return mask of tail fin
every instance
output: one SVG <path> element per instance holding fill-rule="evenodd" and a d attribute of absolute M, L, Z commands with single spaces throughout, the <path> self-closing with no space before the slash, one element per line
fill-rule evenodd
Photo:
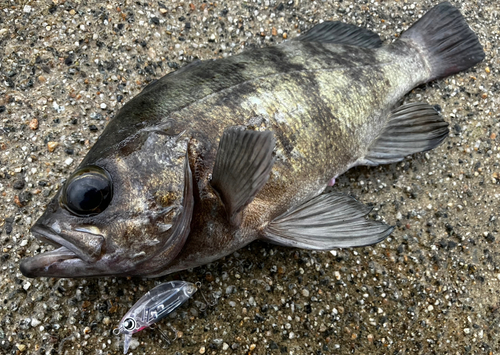
<path fill-rule="evenodd" d="M 451 75 L 467 69 L 483 60 L 485 56 L 483 49 L 476 35 L 469 27 L 459 10 L 454 7 L 448 2 L 443 2 L 433 8 L 411 27 L 400 36 L 402 40 L 409 39 L 422 51 L 431 69 L 431 77 L 429 81 Z"/>

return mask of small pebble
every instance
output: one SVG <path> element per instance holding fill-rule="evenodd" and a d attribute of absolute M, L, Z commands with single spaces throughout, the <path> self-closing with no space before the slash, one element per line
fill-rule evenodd
<path fill-rule="evenodd" d="M 72 164 L 74 160 L 75 159 L 68 157 L 70 158 L 68 158 L 64 161 L 67 166 L 68 164 L 68 166 Z"/>
<path fill-rule="evenodd" d="M 104 317 L 102 321 L 104 325 L 108 325 L 112 322 L 111 321 L 110 317 Z"/>
<path fill-rule="evenodd" d="M 24 352 L 26 349 L 26 345 L 22 344 L 16 344 L 16 346 L 20 352 Z"/>
<path fill-rule="evenodd" d="M 206 349 L 204 346 L 200 348 L 199 352 L 200 354 L 204 354 L 206 350 Z"/>
<path fill-rule="evenodd" d="M 229 344 L 225 343 L 223 343 L 222 349 L 225 351 L 229 349 Z"/>
<path fill-rule="evenodd" d="M 57 147 L 59 144 L 60 143 L 56 142 L 51 141 L 47 143 L 47 147 L 49 151 L 49 152 L 53 152 Z"/>
<path fill-rule="evenodd" d="M 38 120 L 35 118 L 34 118 L 30 121 L 29 125 L 30 129 L 35 130 L 37 130 L 39 125 Z"/>
<path fill-rule="evenodd" d="M 41 323 L 41 321 L 37 320 L 39 319 L 33 318 L 31 320 L 31 325 L 32 327 L 36 327 L 40 325 Z"/>
<path fill-rule="evenodd" d="M 18 180 L 14 182 L 13 187 L 14 189 L 18 190 L 22 190 L 24 188 L 25 184 L 26 183 L 22 180 Z"/>
<path fill-rule="evenodd" d="M 130 339 L 129 347 L 131 350 L 135 350 L 140 344 L 138 340 L 136 338 L 132 337 L 131 341 Z"/>
<path fill-rule="evenodd" d="M 307 289 L 303 289 L 302 291 L 302 295 L 305 297 L 309 297 L 309 293 L 310 294 L 308 290 Z"/>

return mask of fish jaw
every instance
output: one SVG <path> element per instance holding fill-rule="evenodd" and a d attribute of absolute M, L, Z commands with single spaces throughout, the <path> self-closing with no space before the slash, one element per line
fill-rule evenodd
<path fill-rule="evenodd" d="M 23 259 L 20 264 L 20 270 L 24 276 L 33 278 L 38 277 L 47 277 L 70 278 L 77 277 L 100 276 L 106 276 L 106 265 L 101 260 L 95 263 L 87 263 L 70 250 L 63 246 L 54 250 L 42 253 L 32 257 Z M 109 274 L 109 267 L 107 271 Z"/>
<path fill-rule="evenodd" d="M 115 249 L 106 243 L 106 235 L 96 226 L 75 223 L 73 219 L 65 220 L 64 214 L 57 205 L 58 196 L 50 203 L 48 209 L 33 226 L 30 230 L 37 239 L 53 246 L 54 250 L 44 252 L 22 260 L 20 264 L 20 270 L 26 277 L 60 277 L 64 278 L 75 277 L 86 277 L 116 275 L 116 270 L 131 270 L 135 265 L 119 254 L 120 250 Z"/>
<path fill-rule="evenodd" d="M 94 262 L 99 259 L 104 241 L 104 235 L 90 233 L 81 229 L 77 230 L 59 231 L 59 234 L 53 229 L 49 227 L 41 225 L 37 223 L 31 228 L 31 232 L 39 239 L 41 240 L 57 246 L 63 246 L 72 252 L 81 259 L 87 262 Z"/>
<path fill-rule="evenodd" d="M 104 235 L 98 235 L 96 226 L 94 229 L 80 227 L 76 230 L 66 229 L 56 231 L 39 221 L 32 227 L 31 231 L 36 238 L 57 248 L 22 260 L 20 264 L 20 269 L 24 276 L 35 278 L 40 277 L 74 278 L 85 277 L 125 276 L 134 274 L 134 271 L 141 262 L 129 256 L 129 250 L 114 246 L 112 242 L 107 244 Z"/>
<path fill-rule="evenodd" d="M 110 266 L 112 265 L 110 255 L 106 254 L 101 255 L 104 248 L 104 236 L 81 231 L 74 231 L 70 230 L 62 232 L 58 227 L 57 233 L 53 228 L 41 224 L 39 220 L 30 230 L 36 238 L 55 247 L 56 249 L 38 254 L 32 257 L 23 259 L 20 265 L 20 269 L 23 274 L 28 277 L 72 277 L 105 276 L 114 270 Z"/>

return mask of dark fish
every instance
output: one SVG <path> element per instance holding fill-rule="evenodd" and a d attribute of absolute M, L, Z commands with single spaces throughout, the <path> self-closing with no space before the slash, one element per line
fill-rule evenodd
<path fill-rule="evenodd" d="M 381 241 L 391 233 L 392 227 L 364 218 L 370 209 L 350 197 L 337 193 L 322 193 L 329 181 L 354 166 L 386 164 L 400 161 L 407 155 L 432 149 L 448 136 L 448 125 L 429 104 L 416 103 L 395 107 L 405 94 L 418 85 L 468 69 L 485 58 L 482 47 L 458 10 L 448 3 L 442 3 L 431 10 L 393 43 L 384 46 L 377 35 L 365 29 L 337 22 L 321 23 L 297 39 L 280 45 L 246 52 L 225 59 L 192 63 L 150 85 L 120 110 L 78 168 L 69 178 L 31 230 L 36 237 L 54 245 L 57 249 L 22 260 L 21 271 L 25 276 L 68 277 L 119 275 L 159 276 L 214 261 L 258 239 L 281 245 L 320 250 L 370 245 Z"/>

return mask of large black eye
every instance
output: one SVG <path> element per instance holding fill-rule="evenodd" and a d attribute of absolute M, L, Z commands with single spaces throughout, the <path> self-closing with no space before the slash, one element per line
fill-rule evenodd
<path fill-rule="evenodd" d="M 112 182 L 107 172 L 102 168 L 95 166 L 87 166 L 76 171 L 68 180 L 65 185 L 61 198 L 62 204 L 72 213 L 79 216 L 89 216 L 98 214 L 105 210 L 109 204 L 112 198 Z"/>

